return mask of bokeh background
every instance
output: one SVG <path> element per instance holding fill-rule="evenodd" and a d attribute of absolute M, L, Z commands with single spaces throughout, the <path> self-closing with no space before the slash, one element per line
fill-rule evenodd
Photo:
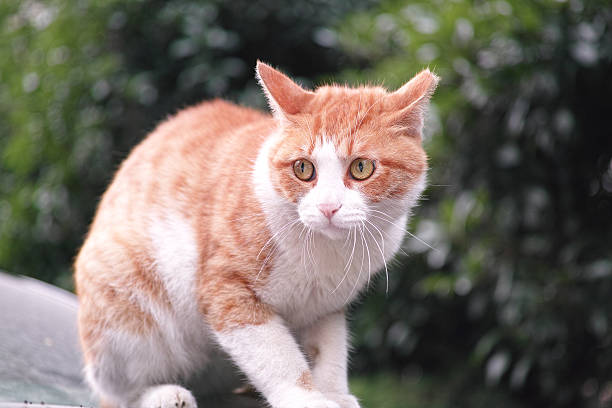
<path fill-rule="evenodd" d="M 431 164 L 430 185 L 409 229 L 428 245 L 409 237 L 391 272 L 389 293 L 381 283 L 351 312 L 355 348 L 352 361 L 352 388 L 367 407 L 612 407 L 612 2 L 595 0 L 401 1 L 166 0 L 10 0 L 0 2 L 0 268 L 72 289 L 71 264 L 101 195 L 130 149 L 169 114 L 203 99 L 221 97 L 265 110 L 265 101 L 253 77 L 257 57 L 286 71 L 308 87 L 325 82 L 384 84 L 393 90 L 427 65 L 443 78 L 433 100 L 424 140 Z"/>

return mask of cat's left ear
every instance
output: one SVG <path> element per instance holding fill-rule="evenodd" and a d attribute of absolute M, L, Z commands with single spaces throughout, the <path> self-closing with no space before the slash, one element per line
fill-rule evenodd
<path fill-rule="evenodd" d="M 309 101 L 314 97 L 314 93 L 304 89 L 294 82 L 287 76 L 268 65 L 258 60 L 256 68 L 256 74 L 260 84 L 265 93 L 271 108 L 276 118 L 282 120 L 286 120 L 288 115 L 294 115 L 301 112 Z"/>
<path fill-rule="evenodd" d="M 428 69 L 425 69 L 418 74 L 400 88 L 387 97 L 387 108 L 389 112 L 389 119 L 393 127 L 398 128 L 401 132 L 410 136 L 414 136 L 421 137 L 423 128 L 424 118 L 430 99 L 436 88 L 440 78 Z"/>

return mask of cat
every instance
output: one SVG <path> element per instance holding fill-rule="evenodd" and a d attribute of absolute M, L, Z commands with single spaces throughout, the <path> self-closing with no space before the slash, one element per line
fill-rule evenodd
<path fill-rule="evenodd" d="M 102 198 L 87 237 L 75 261 L 75 279 L 79 303 L 79 334 L 84 353 L 86 378 L 105 407 L 197 407 L 191 391 L 172 383 L 206 364 L 207 357 L 220 346 L 273 408 L 359 408 L 358 400 L 350 393 L 347 380 L 348 335 L 344 309 L 399 250 L 409 214 L 426 185 L 427 158 L 421 144 L 424 114 L 439 77 L 425 69 L 393 93 L 379 87 L 323 86 L 309 92 L 279 71 L 258 60 L 255 73 L 269 103 L 272 115 L 217 99 L 184 109 L 158 126 L 125 160 Z"/>

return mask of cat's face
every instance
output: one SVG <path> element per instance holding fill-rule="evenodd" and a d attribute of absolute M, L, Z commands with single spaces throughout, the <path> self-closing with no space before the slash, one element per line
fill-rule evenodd
<path fill-rule="evenodd" d="M 437 77 L 426 71 L 395 93 L 388 93 L 382 88 L 367 88 L 323 87 L 314 92 L 305 91 L 283 75 L 261 63 L 257 71 L 277 118 L 281 123 L 282 132 L 270 150 L 269 158 L 270 178 L 275 189 L 286 201 L 295 205 L 301 222 L 309 228 L 334 239 L 343 238 L 353 228 L 358 228 L 368 221 L 369 216 L 383 216 L 375 212 L 390 207 L 406 212 L 422 192 L 427 165 L 425 153 L 421 145 L 422 118 L 424 107 L 437 81 Z"/>

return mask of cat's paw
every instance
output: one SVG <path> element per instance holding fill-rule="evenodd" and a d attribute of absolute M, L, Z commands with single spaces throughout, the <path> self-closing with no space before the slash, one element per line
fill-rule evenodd
<path fill-rule="evenodd" d="M 149 388 L 141 398 L 138 404 L 139 408 L 197 408 L 197 403 L 191 392 L 177 385 L 162 385 Z"/>
<path fill-rule="evenodd" d="M 341 408 L 338 404 L 317 391 L 305 391 L 302 389 L 296 389 L 289 392 L 285 392 L 281 398 L 275 398 L 270 404 L 275 408 Z"/>
<path fill-rule="evenodd" d="M 326 393 L 325 396 L 334 401 L 342 408 L 360 408 L 359 402 L 356 397 L 350 394 L 332 393 Z"/>

